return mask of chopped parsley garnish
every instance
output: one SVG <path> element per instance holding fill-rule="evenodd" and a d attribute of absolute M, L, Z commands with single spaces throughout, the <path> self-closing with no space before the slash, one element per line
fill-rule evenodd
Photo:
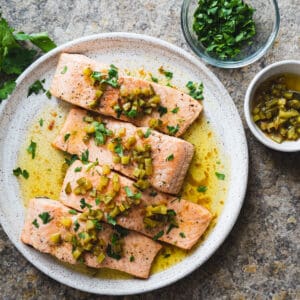
<path fill-rule="evenodd" d="M 30 155 L 31 153 L 32 159 L 34 159 L 36 154 L 36 150 L 37 144 L 31 140 L 31 142 L 28 148 L 27 147 L 27 151 Z"/>
<path fill-rule="evenodd" d="M 198 100 L 202 100 L 204 99 L 203 92 L 204 87 L 202 82 L 198 84 L 191 81 L 189 81 L 186 85 L 189 91 L 189 95 L 195 99 Z"/>
<path fill-rule="evenodd" d="M 78 232 L 78 237 L 81 239 L 85 239 L 86 235 L 85 232 L 80 232 L 79 234 Z"/>
<path fill-rule="evenodd" d="M 29 87 L 27 97 L 28 97 L 33 94 L 39 94 L 40 91 L 45 92 L 46 92 L 46 91 L 43 86 L 43 83 L 45 83 L 45 79 L 41 80 L 37 80 Z"/>
<path fill-rule="evenodd" d="M 82 169 L 82 167 L 76 167 L 74 170 L 74 172 L 80 172 Z"/>
<path fill-rule="evenodd" d="M 89 151 L 87 148 L 87 150 L 83 152 L 81 156 L 81 160 L 83 164 L 88 164 L 89 160 Z"/>
<path fill-rule="evenodd" d="M 42 118 L 39 120 L 39 123 L 40 127 L 43 127 L 44 121 Z"/>
<path fill-rule="evenodd" d="M 178 132 L 179 128 L 179 127 L 178 123 L 176 126 L 170 126 L 168 125 L 167 127 L 169 134 L 174 135 Z"/>
<path fill-rule="evenodd" d="M 220 180 L 224 180 L 225 178 L 225 174 L 220 173 L 216 172 L 215 173 L 216 177 Z"/>
<path fill-rule="evenodd" d="M 106 142 L 107 136 L 111 136 L 112 135 L 112 131 L 107 129 L 105 126 L 105 124 L 98 122 L 93 122 L 92 125 L 94 126 L 95 130 L 94 136 L 95 138 L 95 142 L 97 146 L 102 145 L 104 145 Z"/>
<path fill-rule="evenodd" d="M 121 259 L 121 255 L 118 253 L 114 252 L 111 245 L 109 243 L 106 249 L 106 253 L 108 256 L 117 260 Z"/>
<path fill-rule="evenodd" d="M 125 186 L 124 189 L 128 198 L 136 199 L 140 199 L 142 195 L 140 192 L 136 193 L 133 193 L 129 187 L 127 186 Z"/>
<path fill-rule="evenodd" d="M 148 128 L 145 133 L 144 136 L 146 138 L 148 138 L 151 134 L 151 130 L 152 129 Z"/>
<path fill-rule="evenodd" d="M 19 167 L 13 170 L 13 174 L 18 177 L 19 176 L 21 175 L 22 176 L 26 179 L 30 178 L 29 177 L 29 174 L 27 170 L 25 169 L 23 170 Z"/>
<path fill-rule="evenodd" d="M 112 226 L 116 225 L 116 220 L 112 217 L 109 215 L 107 215 L 107 222 L 112 225 L 114 225 Z"/>
<path fill-rule="evenodd" d="M 79 225 L 78 220 L 75 220 L 74 225 L 74 231 L 78 231 L 78 230 L 80 226 L 80 223 Z"/>
<path fill-rule="evenodd" d="M 74 162 L 80 158 L 75 154 L 73 156 L 72 154 L 69 160 L 69 158 L 65 158 L 65 163 L 69 166 L 71 166 L 73 163 Z"/>
<path fill-rule="evenodd" d="M 170 257 L 172 255 L 169 253 L 165 253 L 163 257 L 166 258 Z"/>
<path fill-rule="evenodd" d="M 160 106 L 158 107 L 158 111 L 160 115 L 160 117 L 161 117 L 168 112 L 167 108 L 162 106 Z"/>
<path fill-rule="evenodd" d="M 164 232 L 165 231 L 159 231 L 153 238 L 154 241 L 156 241 L 163 236 Z"/>
<path fill-rule="evenodd" d="M 197 189 L 198 192 L 205 193 L 207 190 L 208 189 L 207 186 L 199 186 Z"/>
<path fill-rule="evenodd" d="M 174 114 L 175 114 L 179 111 L 179 107 L 176 107 L 172 110 L 170 111 Z"/>
<path fill-rule="evenodd" d="M 178 228 L 178 225 L 171 223 L 168 228 L 166 232 L 167 235 L 173 228 Z"/>
<path fill-rule="evenodd" d="M 69 209 L 69 214 L 76 215 L 77 215 L 77 211 L 73 209 L 71 209 L 70 211 Z"/>
<path fill-rule="evenodd" d="M 64 67 L 61 72 L 61 74 L 65 74 L 66 73 L 68 69 L 67 66 L 64 66 Z"/>
<path fill-rule="evenodd" d="M 134 262 L 135 258 L 132 254 L 130 257 L 130 262 Z"/>
<path fill-rule="evenodd" d="M 11 80 L 8 80 L 10 81 L 6 81 L 1 87 L 0 85 L 0 103 L 4 100 L 12 93 L 16 86 L 16 85 L 15 81 Z"/>
<path fill-rule="evenodd" d="M 9 26 L 6 20 L 2 17 L 0 12 L 0 76 L 1 80 L 0 89 L 0 102 L 6 99 L 13 91 L 16 85 L 15 80 L 37 57 L 37 51 L 33 49 L 28 49 L 28 43 L 22 43 L 26 40 L 39 47 L 42 51 L 46 52 L 52 49 L 56 46 L 50 39 L 47 33 L 30 34 L 30 35 L 23 32 L 17 32 Z"/>
<path fill-rule="evenodd" d="M 151 80 L 156 83 L 158 83 L 158 78 L 151 76 Z"/>
<path fill-rule="evenodd" d="M 121 143 L 119 141 L 116 146 L 114 148 L 114 152 L 117 153 L 121 158 L 123 155 L 123 147 Z"/>
<path fill-rule="evenodd" d="M 174 159 L 174 155 L 172 154 L 170 154 L 166 159 L 166 161 L 172 161 Z"/>
<path fill-rule="evenodd" d="M 92 206 L 90 204 L 86 203 L 86 201 L 83 197 L 80 201 L 81 205 L 79 206 L 83 209 L 87 207 L 87 208 L 91 208 Z"/>
<path fill-rule="evenodd" d="M 186 238 L 186 236 L 184 232 L 181 232 L 179 233 L 180 237 L 185 238 Z"/>
<path fill-rule="evenodd" d="M 165 75 L 168 80 L 171 80 L 173 77 L 173 73 L 164 69 L 162 65 L 158 70 L 161 74 Z"/>
<path fill-rule="evenodd" d="M 215 57 L 222 59 L 234 58 L 240 53 L 243 46 L 252 44 L 252 39 L 256 33 L 256 26 L 253 17 L 255 9 L 253 8 L 242 0 L 234 0 L 230 1 L 218 0 L 214 1 L 208 0 L 199 0 L 197 9 L 195 10 L 194 15 L 193 30 L 197 36 L 199 42 L 205 47 L 205 51 Z"/>
<path fill-rule="evenodd" d="M 48 89 L 45 94 L 49 100 L 50 98 L 51 100 L 52 95 L 50 91 Z"/>
<path fill-rule="evenodd" d="M 65 142 L 70 138 L 71 134 L 69 133 L 68 133 L 64 135 L 64 140 Z"/>
<path fill-rule="evenodd" d="M 100 199 L 98 198 L 95 199 L 95 204 L 98 205 L 100 204 Z"/>
<path fill-rule="evenodd" d="M 100 231 L 100 230 L 104 229 L 103 228 L 102 224 L 97 220 L 95 219 L 91 221 L 94 223 L 96 229 Z"/>
<path fill-rule="evenodd" d="M 33 219 L 35 220 L 31 223 L 37 228 L 39 228 L 39 225 L 37 219 Z"/>
<path fill-rule="evenodd" d="M 107 76 L 101 73 L 96 71 L 92 72 L 91 77 L 93 79 L 101 84 L 105 83 L 110 85 L 115 88 L 117 88 L 119 87 L 118 80 L 118 68 L 112 64 L 111 63 Z"/>
<path fill-rule="evenodd" d="M 50 216 L 49 212 L 44 212 L 38 215 L 41 220 L 42 220 L 43 224 L 47 224 L 48 223 L 52 220 L 54 219 Z"/>

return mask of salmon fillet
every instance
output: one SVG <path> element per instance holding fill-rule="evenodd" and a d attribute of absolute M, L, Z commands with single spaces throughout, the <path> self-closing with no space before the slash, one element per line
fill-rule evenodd
<path fill-rule="evenodd" d="M 120 96 L 120 89 L 109 86 L 102 96 L 98 107 L 92 109 L 89 104 L 96 98 L 96 88 L 83 76 L 83 72 L 87 67 L 95 71 L 103 71 L 107 73 L 108 66 L 93 60 L 83 55 L 62 53 L 60 57 L 56 71 L 50 89 L 52 95 L 63 100 L 86 109 L 92 110 L 101 114 L 117 118 L 117 115 L 113 107 L 117 103 Z M 181 136 L 196 119 L 199 115 L 202 109 L 202 105 L 197 101 L 188 95 L 171 87 L 164 86 L 151 82 L 119 74 L 119 84 L 125 89 L 129 91 L 138 88 L 149 88 L 150 84 L 153 87 L 155 94 L 159 95 L 161 100 L 159 105 L 167 109 L 167 113 L 161 116 L 159 112 L 155 109 L 150 115 L 146 115 L 136 118 L 129 118 L 123 114 L 119 118 L 122 120 L 130 122 L 138 126 L 149 126 L 149 120 L 154 118 L 162 120 L 162 125 L 158 130 L 169 134 L 169 130 L 167 126 L 178 126 L 178 130 L 176 136 Z M 178 109 L 177 113 L 171 113 L 174 108 Z M 62 70 L 66 70 L 64 73 Z"/>
<path fill-rule="evenodd" d="M 160 191 L 172 194 L 178 194 L 181 188 L 187 171 L 193 156 L 194 150 L 193 145 L 181 139 L 165 135 L 156 131 L 152 130 L 148 138 L 140 138 L 136 133 L 138 129 L 146 133 L 148 128 L 138 128 L 131 124 L 107 118 L 102 118 L 107 128 L 115 132 L 122 128 L 126 128 L 126 132 L 122 140 L 126 140 L 128 137 L 135 136 L 138 143 L 143 144 L 147 143 L 151 145 L 151 153 L 153 169 L 153 173 L 149 178 L 151 185 Z M 75 154 L 80 155 L 87 150 L 89 151 L 89 160 L 94 161 L 98 160 L 102 164 L 107 164 L 115 170 L 131 178 L 135 178 L 133 173 L 137 163 L 131 163 L 127 165 L 123 165 L 120 163 L 114 163 L 113 160 L 114 153 L 107 149 L 108 142 L 104 145 L 96 146 L 94 137 L 87 142 L 83 142 L 86 135 L 84 128 L 88 125 L 82 120 L 87 115 L 87 111 L 79 109 L 71 109 L 71 110 L 59 135 L 52 144 L 56 148 L 67 152 L 71 154 Z M 172 154 L 172 160 L 166 159 Z M 68 139 L 65 138 L 66 135 L 70 135 Z"/>
<path fill-rule="evenodd" d="M 117 224 L 130 230 L 134 230 L 153 238 L 163 231 L 163 235 L 157 239 L 184 249 L 189 249 L 196 243 L 207 228 L 212 218 L 211 213 L 205 208 L 200 205 L 159 192 L 153 189 L 149 189 L 141 192 L 140 202 L 137 206 L 133 204 L 129 210 L 119 215 L 116 219 Z M 90 181 L 94 189 L 96 189 L 103 171 L 101 166 L 84 165 L 78 160 L 71 165 L 66 174 L 59 199 L 66 205 L 80 211 L 83 211 L 82 199 L 93 208 L 101 209 L 107 213 L 111 210 L 103 201 L 96 200 L 97 196 L 86 193 L 82 195 L 77 195 L 73 192 L 77 185 L 77 180 L 84 177 Z M 146 207 L 151 205 L 154 206 L 161 205 L 165 205 L 167 209 L 176 213 L 176 222 L 178 227 L 170 228 L 171 222 L 164 223 L 154 228 L 145 228 L 144 219 L 146 215 Z M 127 186 L 134 194 L 135 188 L 133 185 L 133 181 L 123 176 L 119 176 L 120 190 L 113 200 L 108 205 L 113 203 L 118 206 L 128 199 L 125 189 Z M 112 179 L 101 193 L 103 195 L 108 194 L 113 188 Z M 66 192 L 68 183 L 70 185 L 72 192 Z M 111 172 L 108 176 L 110 179 L 117 173 Z"/>
<path fill-rule="evenodd" d="M 75 215 L 71 215 L 68 208 L 59 202 L 45 198 L 35 198 L 30 201 L 21 237 L 21 239 L 24 243 L 32 246 L 41 252 L 50 254 L 63 261 L 72 264 L 76 264 L 77 262 L 72 253 L 72 243 L 64 241 L 58 244 L 54 244 L 49 237 L 53 234 L 60 233 L 63 240 L 68 232 L 61 224 L 62 217 L 71 217 L 73 222 L 70 231 L 73 235 L 75 232 L 73 227 L 75 220 L 80 219 L 80 214 Z M 106 255 L 103 261 L 99 263 L 96 257 L 91 253 L 85 252 L 83 256 L 84 262 L 87 266 L 95 268 L 108 268 L 122 271 L 140 278 L 148 278 L 153 260 L 161 248 L 161 245 L 146 237 L 135 232 L 129 232 L 123 239 L 123 253 L 120 259 L 113 258 Z M 101 223 L 102 229 L 98 234 L 98 238 L 104 239 L 105 243 L 109 241 L 111 234 L 116 232 L 110 224 Z M 42 219 L 38 216 L 46 212 L 50 217 L 50 222 L 43 224 Z M 79 227 L 78 232 L 86 230 L 86 223 L 82 221 L 78 221 Z"/>

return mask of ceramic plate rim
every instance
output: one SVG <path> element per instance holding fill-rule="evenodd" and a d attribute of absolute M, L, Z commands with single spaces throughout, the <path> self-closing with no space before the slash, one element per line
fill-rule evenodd
<path fill-rule="evenodd" d="M 201 62 L 184 50 L 165 41 L 156 38 L 141 34 L 119 32 L 109 33 L 97 34 L 79 38 L 59 46 L 41 57 L 25 70 L 17 79 L 17 89 L 20 83 L 37 67 L 48 59 L 55 56 L 60 52 L 72 46 L 83 44 L 87 42 L 98 40 L 113 39 L 133 40 L 137 41 L 140 40 L 163 48 L 175 55 L 179 55 L 196 67 L 203 70 L 210 79 L 213 80 L 231 102 L 227 103 L 235 116 L 235 121 L 238 127 L 238 133 L 242 144 L 241 149 L 243 157 L 244 176 L 241 180 L 241 185 L 239 189 L 238 197 L 235 209 L 232 213 L 231 218 L 226 220 L 226 226 L 221 235 L 211 247 L 209 252 L 201 260 L 186 268 L 180 274 L 176 274 L 173 278 L 167 278 L 167 280 L 157 281 L 153 284 L 147 287 L 147 280 L 143 287 L 136 288 L 129 290 L 104 290 L 103 292 L 99 290 L 90 290 L 79 286 L 75 283 L 50 270 L 48 265 L 44 265 L 37 261 L 32 260 L 29 254 L 23 250 L 20 240 L 16 241 L 11 237 L 11 232 L 8 225 L 8 221 L 3 214 L 0 207 L 0 220 L 3 228 L 9 238 L 15 246 L 29 262 L 45 274 L 59 282 L 69 286 L 83 291 L 97 294 L 114 295 L 125 295 L 142 293 L 151 291 L 169 285 L 186 276 L 195 270 L 210 258 L 213 254 L 221 245 L 229 234 L 233 227 L 239 215 L 244 199 L 247 187 L 248 175 L 248 148 L 243 125 L 233 101 L 223 85 L 211 71 Z M 2 106 L 3 111 L 7 102 L 7 100 Z M 12 102 L 13 95 L 10 100 Z"/>

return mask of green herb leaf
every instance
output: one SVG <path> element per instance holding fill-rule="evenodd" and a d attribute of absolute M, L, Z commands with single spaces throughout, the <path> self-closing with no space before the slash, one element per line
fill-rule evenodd
<path fill-rule="evenodd" d="M 30 178 L 29 177 L 29 174 L 27 170 L 23 169 L 25 170 L 23 170 L 19 167 L 13 170 L 13 174 L 18 177 L 19 176 L 21 175 L 22 176 L 26 179 Z"/>
<path fill-rule="evenodd" d="M 66 142 L 69 138 L 71 135 L 72 134 L 68 133 L 64 135 L 64 141 Z"/>
<path fill-rule="evenodd" d="M 130 262 L 134 262 L 135 258 L 132 254 L 130 257 Z"/>
<path fill-rule="evenodd" d="M 170 111 L 174 114 L 175 114 L 179 111 L 179 107 L 176 107 L 172 110 Z"/>
<path fill-rule="evenodd" d="M 121 255 L 118 253 L 114 252 L 111 245 L 109 243 L 106 249 L 106 253 L 108 256 L 117 260 L 121 259 Z"/>
<path fill-rule="evenodd" d="M 0 88 L 0 103 L 4 100 L 12 93 L 16 86 L 16 84 L 14 80 L 8 80 L 10 81 L 6 81 Z"/>
<path fill-rule="evenodd" d="M 80 200 L 81 205 L 79 206 L 83 209 L 86 208 L 86 207 L 90 209 L 91 207 L 92 209 L 92 205 L 91 205 L 85 202 L 87 201 L 83 198 Z"/>
<path fill-rule="evenodd" d="M 166 161 L 172 161 L 174 159 L 174 155 L 172 154 L 170 154 L 166 159 Z"/>
<path fill-rule="evenodd" d="M 147 128 L 146 133 L 145 131 L 144 137 L 147 138 L 151 135 L 151 129 L 149 128 Z"/>
<path fill-rule="evenodd" d="M 168 124 L 167 128 L 170 135 L 174 135 L 178 132 L 179 128 L 179 127 L 178 123 L 175 127 L 173 126 L 169 126 Z"/>
<path fill-rule="evenodd" d="M 48 89 L 45 94 L 49 100 L 50 98 L 51 100 L 52 95 L 50 91 Z"/>
<path fill-rule="evenodd" d="M 207 190 L 208 189 L 207 186 L 199 186 L 197 189 L 198 192 L 205 193 Z"/>
<path fill-rule="evenodd" d="M 78 231 L 78 230 L 80 226 L 80 225 L 77 219 L 76 219 L 74 223 L 74 230 L 75 232 Z"/>
<path fill-rule="evenodd" d="M 35 220 L 31 223 L 37 228 L 39 228 L 39 225 L 37 219 L 33 219 Z"/>
<path fill-rule="evenodd" d="M 36 152 L 37 144 L 31 140 L 31 142 L 28 148 L 27 147 L 27 151 L 30 155 L 31 154 L 33 160 L 35 158 Z"/>
<path fill-rule="evenodd" d="M 66 73 L 68 69 L 67 66 L 64 66 L 64 67 L 61 72 L 61 74 L 65 74 Z"/>
<path fill-rule="evenodd" d="M 202 82 L 197 84 L 191 81 L 189 81 L 186 85 L 186 86 L 189 90 L 189 95 L 195 99 L 198 100 L 202 100 L 204 99 L 203 95 L 203 91 L 204 87 Z"/>
<path fill-rule="evenodd" d="M 180 232 L 179 234 L 182 238 L 186 238 L 186 236 L 184 232 Z"/>
<path fill-rule="evenodd" d="M 74 162 L 80 158 L 75 154 L 73 156 L 72 154 L 69 160 L 69 158 L 65 158 L 65 163 L 69 166 L 71 166 L 73 163 Z"/>
<path fill-rule="evenodd" d="M 45 92 L 46 92 L 46 91 L 43 86 L 43 83 L 45 83 L 45 80 L 37 80 L 29 87 L 27 97 L 28 97 L 33 94 L 33 93 L 37 95 L 40 91 Z"/>
<path fill-rule="evenodd" d="M 161 117 L 168 112 L 167 108 L 162 106 L 160 106 L 158 107 L 158 111 L 160 115 L 160 117 Z"/>
<path fill-rule="evenodd" d="M 44 121 L 43 119 L 40 119 L 39 122 L 40 127 L 43 127 Z"/>
<path fill-rule="evenodd" d="M 74 172 L 80 172 L 82 169 L 82 167 L 76 167 L 74 170 Z"/>
<path fill-rule="evenodd" d="M 127 186 L 125 186 L 124 189 L 128 198 L 135 199 L 140 199 L 142 195 L 140 192 L 136 193 L 133 193 L 129 187 Z"/>
<path fill-rule="evenodd" d="M 38 215 L 41 220 L 42 220 L 43 224 L 47 224 L 48 223 L 52 220 L 54 219 L 50 216 L 49 212 L 44 212 Z"/>
<path fill-rule="evenodd" d="M 165 231 L 159 231 L 153 238 L 154 241 L 156 241 L 163 236 L 164 232 Z"/>
<path fill-rule="evenodd" d="M 116 146 L 114 148 L 114 152 L 117 153 L 121 158 L 123 155 L 123 147 L 121 143 L 119 141 Z"/>
<path fill-rule="evenodd" d="M 151 80 L 156 83 L 158 83 L 158 78 L 151 76 Z"/>
<path fill-rule="evenodd" d="M 150 194 L 148 194 L 152 197 L 158 196 L 156 195 L 158 194 L 155 190 L 151 190 Z"/>
<path fill-rule="evenodd" d="M 112 217 L 109 215 L 107 215 L 107 222 L 112 225 L 115 226 L 116 224 L 116 220 Z"/>
<path fill-rule="evenodd" d="M 55 48 L 57 46 L 56 45 L 49 37 L 47 32 L 36 33 L 32 34 L 27 34 L 23 32 L 19 32 L 19 33 L 14 34 L 15 39 L 21 41 L 30 40 L 30 41 L 44 52 L 47 52 Z"/>
<path fill-rule="evenodd" d="M 77 211 L 73 209 L 71 209 L 70 211 L 69 209 L 69 214 L 76 215 L 77 215 Z"/>
<path fill-rule="evenodd" d="M 225 180 L 225 174 L 220 173 L 216 172 L 215 173 L 216 177 L 220 180 Z"/>
<path fill-rule="evenodd" d="M 88 149 L 84 151 L 81 156 L 81 160 L 83 164 L 88 164 L 89 160 L 89 151 Z"/>

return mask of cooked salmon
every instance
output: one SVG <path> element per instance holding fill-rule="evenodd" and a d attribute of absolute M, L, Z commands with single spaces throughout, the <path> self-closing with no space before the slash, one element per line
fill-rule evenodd
<path fill-rule="evenodd" d="M 160 191 L 172 194 L 177 194 L 181 189 L 183 182 L 194 152 L 193 145 L 181 139 L 163 134 L 153 130 L 150 132 L 148 128 L 143 127 L 139 128 L 129 123 L 119 121 L 108 118 L 102 118 L 102 122 L 106 124 L 106 128 L 117 133 L 122 128 L 126 129 L 122 141 L 134 136 L 137 140 L 137 144 L 151 144 L 152 174 L 149 178 L 151 185 Z M 125 165 L 119 163 L 115 163 L 113 159 L 115 154 L 108 149 L 108 141 L 103 145 L 96 145 L 94 137 L 85 142 L 86 133 L 85 128 L 87 125 L 83 118 L 87 116 L 87 111 L 80 109 L 71 109 L 65 123 L 58 136 L 53 143 L 53 146 L 69 153 L 80 155 L 88 150 L 89 156 L 89 160 L 93 162 L 97 160 L 103 164 L 108 164 L 113 169 L 131 178 L 134 178 L 134 171 L 136 167 L 136 163 L 132 163 Z M 141 129 L 144 135 L 148 132 L 147 138 L 141 137 L 136 132 Z"/>
<path fill-rule="evenodd" d="M 101 97 L 99 105 L 91 109 L 90 103 L 97 97 L 97 90 L 83 74 L 84 70 L 88 68 L 98 72 L 107 73 L 108 66 L 93 60 L 83 55 L 62 53 L 60 57 L 56 71 L 50 89 L 52 95 L 63 100 L 86 109 L 92 110 L 101 114 L 117 118 L 117 114 L 114 107 L 120 98 L 120 89 L 109 86 Z M 151 114 L 135 118 L 130 118 L 123 114 L 119 116 L 121 120 L 127 121 L 139 126 L 148 127 L 150 119 L 160 119 L 163 123 L 157 130 L 169 134 L 168 126 L 177 128 L 176 136 L 181 136 L 199 115 L 202 109 L 202 105 L 197 101 L 188 95 L 176 89 L 132 77 L 119 74 L 119 78 L 118 82 L 122 89 L 129 91 L 136 89 L 142 89 L 152 87 L 156 95 L 160 96 L 160 105 L 164 110 L 163 114 L 157 110 L 153 110 Z"/>
<path fill-rule="evenodd" d="M 132 204 L 128 210 L 120 214 L 116 219 L 117 224 L 130 230 L 134 230 L 153 238 L 158 237 L 157 239 L 184 249 L 189 249 L 196 243 L 207 228 L 212 218 L 211 213 L 205 208 L 200 205 L 159 192 L 153 189 L 149 189 L 140 193 L 139 197 L 140 201 L 136 204 Z M 119 184 L 119 190 L 113 200 L 109 201 L 109 205 L 105 204 L 106 199 L 97 196 L 92 190 L 96 190 L 103 172 L 103 168 L 99 165 L 95 166 L 91 164 L 85 165 L 78 160 L 71 165 L 66 174 L 60 195 L 60 199 L 65 205 L 75 209 L 81 211 L 88 207 L 100 209 L 106 213 L 105 216 L 117 206 L 118 207 L 126 202 L 130 201 L 130 197 L 135 198 L 134 194 L 138 192 L 135 188 L 133 181 L 125 177 L 112 172 L 107 176 L 110 180 L 103 190 L 101 190 L 101 195 L 109 195 L 113 189 L 113 177 L 117 176 Z M 164 205 L 168 211 L 177 216 L 171 220 L 163 222 L 154 228 L 145 227 L 146 207 L 149 206 L 155 207 Z M 74 192 L 81 177 L 90 183 L 89 191 L 79 194 Z M 133 194 L 128 196 L 127 188 Z"/>
<path fill-rule="evenodd" d="M 87 230 L 85 221 L 80 221 L 80 214 L 74 215 L 70 214 L 70 209 L 60 203 L 60 202 L 44 198 L 35 198 L 30 201 L 21 238 L 24 243 L 32 246 L 36 249 L 44 253 L 48 253 L 67 263 L 74 264 L 78 263 L 74 256 L 74 242 L 66 242 L 65 238 L 68 234 L 79 235 Z M 83 253 L 83 261 L 87 266 L 95 268 L 108 268 L 122 271 L 140 278 L 148 278 L 153 260 L 161 248 L 158 243 L 136 232 L 128 232 L 126 236 L 122 237 L 122 256 L 115 258 L 106 254 L 102 261 L 93 254 L 87 251 Z M 98 233 L 98 238 L 103 248 L 107 247 L 111 241 L 111 235 L 115 233 L 115 229 L 110 224 L 101 223 L 101 228 Z M 61 224 L 62 218 L 71 218 L 72 222 L 70 229 L 67 229 Z M 61 242 L 55 241 L 52 237 L 59 234 Z M 74 225 L 77 219 L 78 228 L 76 233 Z"/>

